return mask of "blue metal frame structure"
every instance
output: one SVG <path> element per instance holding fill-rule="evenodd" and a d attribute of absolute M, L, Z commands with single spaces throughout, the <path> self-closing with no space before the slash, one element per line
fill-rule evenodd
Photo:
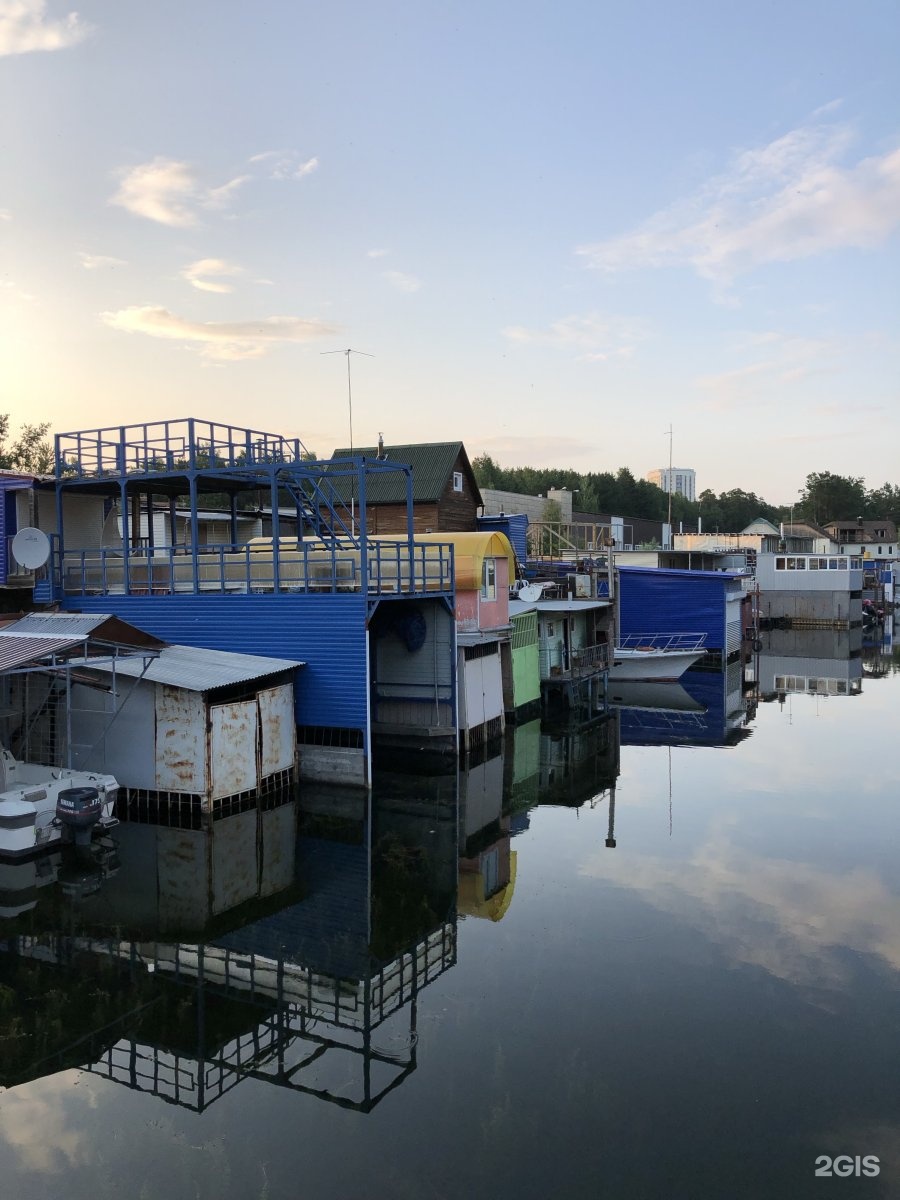
<path fill-rule="evenodd" d="M 299 724 L 363 729 L 365 756 L 371 766 L 371 720 L 359 711 L 369 689 L 368 628 L 379 604 L 413 600 L 437 602 L 453 615 L 455 604 L 454 561 L 451 543 L 415 543 L 411 466 L 361 455 L 331 460 L 312 460 L 300 440 L 244 428 L 187 418 L 58 434 L 55 441 L 57 528 L 51 559 L 54 597 L 67 607 L 116 612 L 165 639 L 253 653 L 282 653 L 308 662 L 297 690 Z M 67 544 L 63 498 L 68 494 L 99 495 L 120 505 L 122 540 L 114 549 L 72 547 Z M 406 480 L 406 533 L 383 537 L 367 535 L 367 502 L 372 478 L 401 472 Z M 238 496 L 257 493 L 256 512 L 271 513 L 271 540 L 241 545 L 237 540 Z M 215 495 L 230 529 L 230 541 L 219 545 L 201 544 L 199 511 L 203 497 Z M 177 542 L 175 508 L 187 496 L 190 505 L 185 543 L 154 546 L 154 516 L 167 498 L 173 542 Z M 282 537 L 284 507 L 294 512 L 297 536 Z M 456 710 L 455 675 L 448 703 Z"/>

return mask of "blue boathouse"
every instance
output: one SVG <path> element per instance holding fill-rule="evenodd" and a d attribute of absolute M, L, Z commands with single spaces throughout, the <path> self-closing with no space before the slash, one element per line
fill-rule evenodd
<path fill-rule="evenodd" d="M 707 663 L 722 665 L 739 654 L 741 645 L 741 604 L 744 594 L 743 577 L 729 572 L 621 566 L 617 568 L 619 580 L 617 598 L 619 636 L 701 633 L 706 634 Z"/>
<path fill-rule="evenodd" d="M 69 611 L 111 612 L 168 642 L 300 660 L 306 664 L 295 688 L 301 776 L 368 786 L 379 733 L 455 754 L 457 739 L 455 600 L 453 546 L 439 542 L 417 543 L 413 533 L 412 473 L 407 465 L 360 456 L 322 461 L 310 460 L 300 441 L 242 428 L 189 418 L 56 435 L 56 521 L 49 575 L 52 598 Z M 407 536 L 383 541 L 368 534 L 366 500 L 370 482 L 388 471 L 406 482 Z M 99 545 L 74 542 L 66 519 L 71 495 L 92 496 L 105 514 Z M 253 511 L 271 520 L 271 536 L 241 540 L 238 532 Z M 220 541 L 209 542 L 209 523 L 201 521 L 201 507 L 221 511 Z"/>

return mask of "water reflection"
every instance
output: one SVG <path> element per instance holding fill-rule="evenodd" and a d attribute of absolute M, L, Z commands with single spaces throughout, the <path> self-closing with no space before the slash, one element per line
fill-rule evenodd
<path fill-rule="evenodd" d="M 248 1077 L 367 1112 L 416 1067 L 416 1009 L 419 992 L 456 961 L 456 795 L 449 797 L 387 794 L 371 815 L 359 797 L 305 795 L 303 804 L 224 818 L 206 832 L 127 824 L 118 831 L 119 872 L 67 911 L 63 872 L 57 872 L 55 902 L 10 906 L 0 962 L 6 1026 L 2 1081 L 6 1087 L 72 1066 L 200 1112 Z M 36 994 L 44 1003 L 17 1003 Z"/>
<path fill-rule="evenodd" d="M 337 1195 L 545 1196 L 565 1185 L 575 1196 L 814 1196 L 813 1162 L 818 1153 L 878 1154 L 888 1183 L 900 1114 L 891 1049 L 900 1036 L 900 891 L 896 871 L 898 767 L 863 772 L 849 746 L 892 739 L 900 680 L 887 676 L 849 703 L 825 703 L 819 691 L 787 694 L 793 720 L 757 692 L 763 659 L 815 661 L 815 678 L 845 678 L 861 658 L 837 638 L 771 642 L 753 663 L 745 687 L 738 672 L 694 673 L 676 689 L 619 697 L 639 701 L 584 729 L 523 725 L 465 769 L 427 777 L 381 771 L 371 800 L 336 788 L 303 791 L 298 805 L 224 819 L 206 833 L 132 825 L 117 830 L 117 853 L 73 890 L 71 863 L 3 880 L 0 992 L 4 1120 L 0 1140 L 0 1168 L 19 1194 L 93 1196 L 102 1177 L 108 1194 L 223 1197 L 293 1195 L 300 1170 L 306 1187 Z M 700 719 L 681 736 L 668 721 Z M 891 1194 L 869 1179 L 866 1195 Z M 747 1145 L 767 1148 L 748 1160 Z"/>
<path fill-rule="evenodd" d="M 759 701 L 783 700 L 787 694 L 808 693 L 823 696 L 852 696 L 860 694 L 863 674 L 862 653 L 863 631 L 858 628 L 845 631 L 822 629 L 796 630 L 774 629 L 760 633 L 760 650 L 748 665 L 746 676 L 754 685 Z"/>

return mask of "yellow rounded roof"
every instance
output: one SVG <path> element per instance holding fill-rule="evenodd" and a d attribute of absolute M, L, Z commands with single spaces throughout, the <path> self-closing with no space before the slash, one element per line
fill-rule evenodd
<path fill-rule="evenodd" d="M 515 553 L 509 540 L 505 534 L 495 531 L 444 531 L 434 533 L 414 534 L 415 543 L 448 543 L 454 545 L 455 576 L 456 586 L 463 589 L 476 589 L 481 587 L 484 558 L 506 557 L 509 565 L 509 581 L 514 580 L 516 571 Z"/>

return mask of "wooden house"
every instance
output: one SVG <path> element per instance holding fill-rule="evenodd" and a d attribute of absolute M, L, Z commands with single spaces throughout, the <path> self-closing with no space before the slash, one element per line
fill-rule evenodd
<path fill-rule="evenodd" d="M 482 497 L 463 443 L 459 441 L 385 446 L 381 440 L 377 447 L 336 448 L 332 457 L 336 459 L 357 456 L 410 466 L 412 470 L 413 530 L 414 534 L 445 531 L 475 531 L 476 515 L 482 504 Z M 387 472 L 373 480 L 366 497 L 367 528 L 370 535 L 382 533 L 406 533 L 408 519 L 406 489 L 402 474 Z"/>

